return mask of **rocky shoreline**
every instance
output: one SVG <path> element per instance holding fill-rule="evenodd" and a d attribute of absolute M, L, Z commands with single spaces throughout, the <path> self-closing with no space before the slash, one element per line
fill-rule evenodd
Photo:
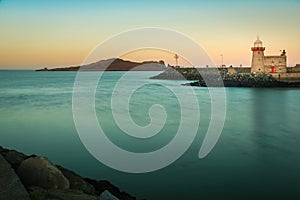
<path fill-rule="evenodd" d="M 269 74 L 226 74 L 226 75 L 222 77 L 223 81 L 216 81 L 216 79 L 213 79 L 209 80 L 209 87 L 248 87 L 257 88 L 300 88 L 300 82 L 286 82 L 277 80 L 274 78 Z M 202 79 L 199 79 L 201 80 L 195 82 L 183 84 L 183 85 L 187 86 L 191 86 L 206 87 L 208 86 L 206 82 Z"/>
<path fill-rule="evenodd" d="M 271 74 L 263 73 L 256 73 L 258 74 L 250 73 L 228 73 L 228 70 L 225 68 L 216 69 L 204 68 L 181 68 L 177 69 L 168 69 L 162 73 L 158 75 L 150 78 L 153 79 L 176 80 L 194 80 L 194 82 L 182 84 L 186 86 L 211 87 L 244 87 L 267 88 L 300 88 L 300 80 L 295 82 L 283 81 L 275 79 Z M 202 76 L 205 76 L 205 81 L 204 79 Z"/>
<path fill-rule="evenodd" d="M 0 200 L 20 200 L 18 199 L 26 200 L 75 200 L 136 200 L 136 198 L 125 192 L 120 191 L 120 189 L 106 180 L 96 180 L 82 177 L 74 172 L 61 166 L 52 164 L 50 161 L 43 157 L 32 155 L 29 156 L 14 150 L 6 149 L 0 146 Z"/>

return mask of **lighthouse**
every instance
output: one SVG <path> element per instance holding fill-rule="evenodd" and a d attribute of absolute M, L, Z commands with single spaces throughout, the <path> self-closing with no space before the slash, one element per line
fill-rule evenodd
<path fill-rule="evenodd" d="M 265 47 L 263 47 L 262 41 L 261 41 L 258 36 L 257 39 L 254 43 L 254 47 L 251 48 L 252 52 L 253 52 L 252 55 L 251 72 L 259 73 L 260 72 L 264 72 L 264 53 Z"/>

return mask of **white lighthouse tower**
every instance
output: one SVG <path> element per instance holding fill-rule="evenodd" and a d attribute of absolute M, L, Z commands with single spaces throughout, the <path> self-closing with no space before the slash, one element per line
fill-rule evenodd
<path fill-rule="evenodd" d="M 252 59 L 251 68 L 251 72 L 259 73 L 260 72 L 264 72 L 264 53 L 265 47 L 263 47 L 262 41 L 258 39 L 260 38 L 258 36 L 257 39 L 254 43 L 254 47 L 251 48 L 252 52 L 253 50 Z"/>

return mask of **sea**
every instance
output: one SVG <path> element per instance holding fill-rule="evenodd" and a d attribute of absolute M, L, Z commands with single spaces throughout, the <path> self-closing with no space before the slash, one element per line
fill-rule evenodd
<path fill-rule="evenodd" d="M 29 155 L 34 154 L 46 157 L 53 163 L 68 168 L 85 177 L 102 180 L 108 180 L 122 190 L 140 199 L 155 200 L 178 199 L 182 200 L 215 199 L 300 199 L 300 90 L 293 88 L 225 88 L 226 100 L 226 113 L 224 126 L 216 144 L 208 155 L 200 159 L 198 155 L 212 118 L 211 97 L 208 88 L 180 86 L 189 81 L 159 80 L 148 79 L 161 72 L 103 72 L 99 78 L 98 84 L 95 88 L 94 107 L 98 123 L 109 140 L 115 145 L 124 150 L 138 154 L 143 154 L 161 149 L 176 139 L 177 132 L 180 127 L 181 120 L 187 120 L 192 126 L 197 125 L 195 136 L 192 142 L 180 156 L 172 162 L 162 168 L 143 173 L 136 173 L 119 171 L 117 167 L 109 166 L 94 156 L 82 140 L 84 131 L 79 134 L 74 119 L 73 91 L 78 72 L 38 72 L 31 70 L 0 70 L 0 145 L 6 148 L 17 150 Z M 119 111 L 140 127 L 146 127 L 153 122 L 160 123 L 155 117 L 166 115 L 163 126 L 155 136 L 143 137 L 143 131 L 133 137 L 125 133 L 116 120 L 114 113 Z M 196 115 L 191 114 L 182 118 L 182 105 L 177 95 L 192 99 L 186 92 L 191 89 L 196 98 L 198 110 L 191 106 L 186 106 L 190 113 L 199 113 L 199 121 Z M 117 99 L 115 103 L 121 102 L 129 105 L 126 109 L 114 110 L 112 106 L 113 94 Z M 153 115 L 149 114 L 153 105 L 159 105 L 161 115 Z M 118 158 L 120 164 L 137 161 L 129 160 Z M 84 111 L 80 116 L 89 122 L 89 116 Z M 163 163 L 163 157 L 159 156 L 152 162 Z M 119 80 L 127 73 L 127 80 L 118 85 Z M 186 137 L 190 137 L 193 130 L 186 129 Z M 182 94 L 174 94 L 172 88 L 178 89 L 175 91 Z M 109 155 L 109 151 L 99 152 Z M 127 88 L 134 92 L 126 92 Z M 90 130 L 85 130 L 88 136 Z M 189 105 L 189 100 L 184 102 Z M 120 86 L 120 90 L 115 89 Z"/>

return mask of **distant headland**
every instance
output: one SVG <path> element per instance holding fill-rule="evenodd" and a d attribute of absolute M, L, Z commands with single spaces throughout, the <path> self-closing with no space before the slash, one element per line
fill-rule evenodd
<path fill-rule="evenodd" d="M 132 62 L 132 61 L 123 60 L 119 58 L 112 58 L 105 60 L 101 60 L 97 62 L 85 65 L 79 66 L 64 67 L 58 68 L 49 69 L 45 67 L 46 68 L 39 69 L 35 71 L 79 71 L 77 70 L 84 71 L 131 71 L 129 70 L 136 71 L 163 71 L 167 69 L 163 60 L 157 61 Z"/>

